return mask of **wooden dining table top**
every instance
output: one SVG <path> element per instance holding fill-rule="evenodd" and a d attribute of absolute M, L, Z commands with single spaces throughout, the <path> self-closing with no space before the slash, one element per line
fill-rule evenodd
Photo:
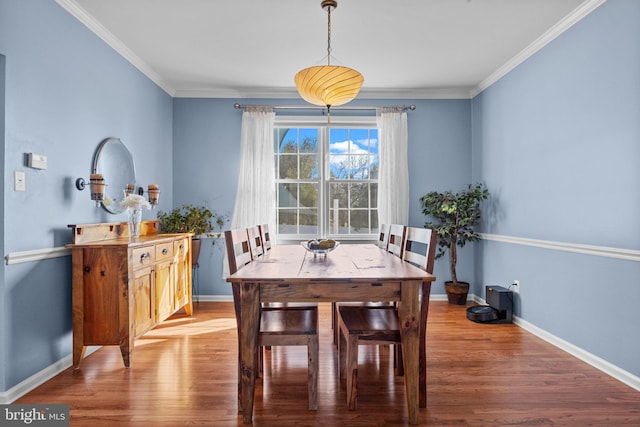
<path fill-rule="evenodd" d="M 393 280 L 411 281 L 415 280 L 424 281 L 434 281 L 435 277 L 425 271 L 399 259 L 373 244 L 341 244 L 328 254 L 314 254 L 306 250 L 303 246 L 299 245 L 276 245 L 263 256 L 259 258 L 229 277 L 226 281 L 235 282 L 265 282 L 306 283 L 310 281 L 337 282 L 363 282 L 368 283 Z"/>

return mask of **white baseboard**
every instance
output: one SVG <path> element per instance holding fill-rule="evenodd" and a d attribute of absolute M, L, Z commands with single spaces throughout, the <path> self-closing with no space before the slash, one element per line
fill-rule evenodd
<path fill-rule="evenodd" d="M 26 379 L 4 392 L 0 392 L 0 404 L 10 404 L 21 397 L 72 366 L 72 355 L 70 354 Z M 102 347 L 100 346 L 92 346 L 85 350 L 85 358 Z"/>
<path fill-rule="evenodd" d="M 520 327 L 560 349 L 589 364 L 594 367 L 640 392 L 640 377 L 634 375 L 605 360 L 550 333 L 514 315 L 513 319 L 514 323 Z"/>
<path fill-rule="evenodd" d="M 581 348 L 546 331 L 519 317 L 514 315 L 513 318 L 513 323 L 530 333 L 592 366 L 606 374 L 640 392 L 640 378 L 597 356 L 588 352 Z M 475 295 L 468 295 L 473 301 L 485 305 L 486 301 Z"/>
<path fill-rule="evenodd" d="M 233 296 L 231 295 L 201 295 L 197 296 L 193 296 L 193 303 L 195 304 L 198 302 L 233 302 Z"/>

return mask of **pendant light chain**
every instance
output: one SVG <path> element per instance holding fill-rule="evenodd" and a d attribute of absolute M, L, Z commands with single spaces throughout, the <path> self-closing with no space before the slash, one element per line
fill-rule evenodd
<path fill-rule="evenodd" d="M 330 4 L 327 8 L 328 18 L 328 28 L 327 32 L 328 36 L 327 59 L 328 65 L 329 67 L 331 65 L 330 61 L 331 57 L 331 8 Z M 327 110 L 328 124 L 330 127 L 330 111 L 331 105 L 327 103 Z"/>
<path fill-rule="evenodd" d="M 328 16 L 328 27 L 327 34 L 328 34 L 327 61 L 328 65 L 331 65 L 330 61 L 331 57 L 331 50 L 332 52 L 331 45 L 331 7 L 330 4 L 327 8 Z"/>

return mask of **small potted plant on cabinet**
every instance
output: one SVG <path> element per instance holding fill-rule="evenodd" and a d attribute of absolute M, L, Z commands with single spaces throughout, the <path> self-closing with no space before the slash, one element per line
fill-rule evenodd
<path fill-rule="evenodd" d="M 451 280 L 444 283 L 447 292 L 448 300 L 450 304 L 466 305 L 469 283 L 458 280 L 456 272 L 457 256 L 457 247 L 463 247 L 466 243 L 479 240 L 479 234 L 472 228 L 480 222 L 481 213 L 480 208 L 480 202 L 489 198 L 489 192 L 483 184 L 479 183 L 474 186 L 469 184 L 467 189 L 458 193 L 454 193 L 450 191 L 442 192 L 431 192 L 421 197 L 422 213 L 430 217 L 435 221 L 427 221 L 424 226 L 438 232 L 438 252 L 435 258 L 440 258 L 448 249 Z"/>
<path fill-rule="evenodd" d="M 159 211 L 157 217 L 160 222 L 160 232 L 165 233 L 193 233 L 192 246 L 192 265 L 195 266 L 198 260 L 201 244 L 200 237 L 214 237 L 213 244 L 215 244 L 215 238 L 222 236 L 223 228 L 227 221 L 227 216 L 223 215 L 211 210 L 205 206 L 198 206 L 190 204 L 185 204 L 172 210 L 171 212 L 167 213 Z"/>

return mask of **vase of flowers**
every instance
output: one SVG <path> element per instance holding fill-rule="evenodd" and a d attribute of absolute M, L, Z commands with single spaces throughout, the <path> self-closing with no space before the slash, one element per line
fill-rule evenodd
<path fill-rule="evenodd" d="M 120 203 L 120 207 L 127 210 L 128 216 L 128 220 L 129 238 L 137 238 L 140 234 L 140 225 L 142 218 L 142 208 L 150 209 L 151 207 L 150 203 L 142 196 L 134 194 L 128 194 Z"/>

